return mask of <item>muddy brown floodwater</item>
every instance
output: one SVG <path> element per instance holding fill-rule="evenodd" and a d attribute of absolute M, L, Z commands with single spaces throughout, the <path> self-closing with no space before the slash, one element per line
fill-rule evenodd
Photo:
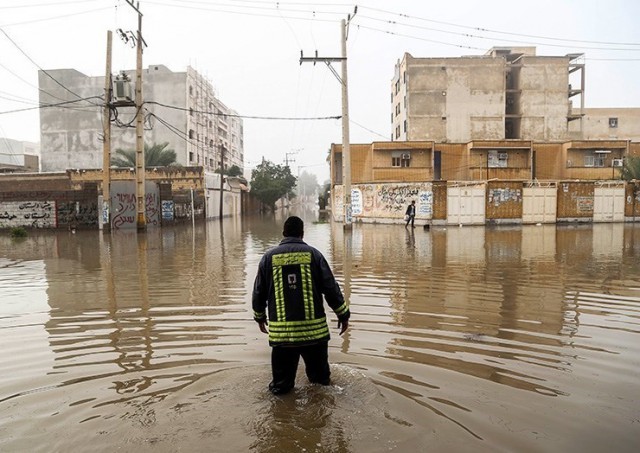
<path fill-rule="evenodd" d="M 258 261 L 265 250 L 281 240 L 282 214 L 179 227 L 149 230 L 144 234 L 123 231 L 33 232 L 23 241 L 0 235 L 0 451 L 5 452 L 351 452 L 416 451 L 638 452 L 640 443 L 640 224 L 599 224 L 579 226 L 457 227 L 406 230 L 403 225 L 354 225 L 352 233 L 344 233 L 341 224 L 317 223 L 317 213 L 305 210 L 306 240 L 325 254 L 352 306 L 352 328 L 340 338 L 334 318 L 331 314 L 330 356 L 333 386 L 311 386 L 300 372 L 294 392 L 281 398 L 268 394 L 270 348 L 252 319 L 251 290 Z"/>

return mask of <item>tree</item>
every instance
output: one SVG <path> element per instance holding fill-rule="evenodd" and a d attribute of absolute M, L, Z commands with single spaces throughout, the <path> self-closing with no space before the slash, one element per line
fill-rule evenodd
<path fill-rule="evenodd" d="M 297 196 L 307 196 L 314 195 L 319 187 L 316 175 L 311 173 L 304 171 L 299 175 L 296 187 L 296 192 Z"/>
<path fill-rule="evenodd" d="M 228 168 L 225 172 L 228 176 L 243 176 L 243 173 L 241 169 L 236 165 L 232 165 L 232 166 Z M 220 168 L 219 168 L 214 171 L 216 173 L 220 173 Z"/>
<path fill-rule="evenodd" d="M 269 161 L 264 161 L 252 171 L 251 188 L 251 193 L 255 195 L 261 202 L 272 210 L 275 210 L 275 202 L 286 195 L 293 196 L 292 190 L 296 183 L 296 179 L 291 173 L 289 167 L 275 164 Z"/>
<path fill-rule="evenodd" d="M 630 156 L 625 158 L 624 165 L 621 170 L 621 178 L 628 181 L 633 180 L 640 180 L 640 156 Z"/>
<path fill-rule="evenodd" d="M 330 188 L 331 186 L 330 181 L 326 180 L 324 184 L 322 189 L 322 193 L 318 196 L 318 199 L 319 209 L 323 210 L 326 209 L 327 204 L 329 204 L 330 198 Z"/>
<path fill-rule="evenodd" d="M 145 153 L 145 167 L 164 167 L 176 165 L 176 155 L 175 151 L 171 149 L 167 149 L 169 142 L 159 144 L 155 144 L 152 146 L 144 145 Z M 111 165 L 119 167 L 136 167 L 136 150 L 124 150 L 119 148 L 115 150 L 116 156 L 111 158 Z"/>

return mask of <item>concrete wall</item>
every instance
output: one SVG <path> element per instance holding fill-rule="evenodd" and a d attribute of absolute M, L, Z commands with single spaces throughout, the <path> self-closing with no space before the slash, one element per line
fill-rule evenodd
<path fill-rule="evenodd" d="M 504 138 L 504 75 L 505 59 L 499 58 L 478 57 L 418 59 L 406 54 L 406 74 L 407 119 L 408 127 L 406 140 L 467 141 L 475 138 L 496 139 Z"/>
<path fill-rule="evenodd" d="M 569 78 L 568 69 L 569 57 L 523 57 L 519 80 L 520 96 L 520 111 L 522 116 L 520 131 L 520 138 L 535 140 L 561 140 L 567 138 L 567 117 L 569 110 L 568 89 L 568 82 Z"/>
<path fill-rule="evenodd" d="M 640 141 L 640 108 L 590 108 L 588 109 L 582 109 L 585 115 L 582 119 L 583 125 L 582 139 L 588 140 L 605 139 L 618 139 Z M 578 133 L 580 129 L 579 121 L 574 121 L 570 123 L 570 130 L 573 133 Z M 616 127 L 611 127 L 610 123 L 610 119 L 617 119 Z"/>

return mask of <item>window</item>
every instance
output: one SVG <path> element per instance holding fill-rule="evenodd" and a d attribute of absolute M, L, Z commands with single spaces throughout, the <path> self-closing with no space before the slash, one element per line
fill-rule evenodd
<path fill-rule="evenodd" d="M 504 152 L 499 152 L 496 150 L 489 150 L 487 157 L 487 168 L 508 168 L 508 153 Z"/>
<path fill-rule="evenodd" d="M 391 122 L 392 124 L 394 119 L 394 115 L 392 112 L 391 114 Z"/>
<path fill-rule="evenodd" d="M 587 167 L 604 167 L 605 157 L 606 156 L 592 155 L 587 155 L 584 159 L 584 166 Z"/>
<path fill-rule="evenodd" d="M 392 154 L 392 158 L 391 167 L 399 167 L 403 168 L 410 167 L 410 153 L 406 152 L 398 151 L 394 151 Z"/>
<path fill-rule="evenodd" d="M 190 116 L 193 116 L 194 114 L 194 112 L 192 108 L 190 108 L 189 111 Z"/>
<path fill-rule="evenodd" d="M 190 129 L 188 133 L 188 135 L 189 139 L 193 139 L 194 137 L 194 130 Z"/>
<path fill-rule="evenodd" d="M 189 86 L 189 95 L 193 95 L 193 87 L 191 86 Z"/>
<path fill-rule="evenodd" d="M 407 120 L 404 120 L 403 125 L 403 132 L 406 133 L 407 131 Z"/>
<path fill-rule="evenodd" d="M 609 118 L 609 127 L 612 128 L 617 128 L 618 126 L 618 118 L 616 117 L 614 118 Z"/>
<path fill-rule="evenodd" d="M 396 138 L 399 138 L 400 134 L 400 128 L 399 124 L 396 128 Z"/>
<path fill-rule="evenodd" d="M 193 152 L 189 152 L 189 161 L 192 162 L 193 162 Z"/>

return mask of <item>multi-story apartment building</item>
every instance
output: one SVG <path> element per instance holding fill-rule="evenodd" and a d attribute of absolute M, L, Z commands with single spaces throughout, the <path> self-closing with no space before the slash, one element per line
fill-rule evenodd
<path fill-rule="evenodd" d="M 570 54 L 563 56 L 537 56 L 535 47 L 496 48 L 489 50 L 486 55 L 449 58 L 415 58 L 407 53 L 396 65 L 391 87 L 391 141 L 409 141 L 432 140 L 442 142 L 468 142 L 474 140 L 493 140 L 514 139 L 543 141 L 597 139 L 640 139 L 640 109 L 585 109 L 585 65 L 579 61 L 583 54 Z"/>
<path fill-rule="evenodd" d="M 190 66 L 185 72 L 174 72 L 162 65 L 151 65 L 143 72 L 143 92 L 145 123 L 144 141 L 149 145 L 167 142 L 177 155 L 177 163 L 187 166 L 202 166 L 205 171 L 213 172 L 220 168 L 220 163 L 223 159 L 225 170 L 234 165 L 243 170 L 243 131 L 242 120 L 238 115 L 219 100 L 210 81 Z M 40 127 L 43 171 L 60 171 L 72 168 L 103 168 L 103 112 L 101 99 L 94 98 L 86 101 L 40 109 Z M 40 103 L 53 104 L 104 95 L 104 77 L 91 77 L 72 69 L 39 71 Z M 117 101 L 111 111 L 111 149 L 135 149 L 135 107 L 119 105 Z M 136 71 L 125 71 L 133 89 Z"/>

